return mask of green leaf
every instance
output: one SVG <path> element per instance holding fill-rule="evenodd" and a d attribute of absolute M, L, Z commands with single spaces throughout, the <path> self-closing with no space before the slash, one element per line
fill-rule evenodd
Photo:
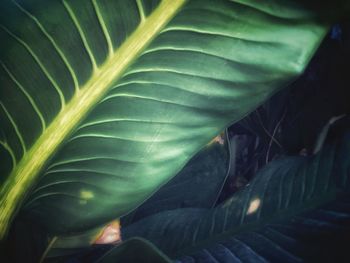
<path fill-rule="evenodd" d="M 221 133 L 219 142 L 214 141 L 208 145 L 193 157 L 185 167 L 178 174 L 162 187 L 149 199 L 129 215 L 125 217 L 121 218 L 121 225 L 124 227 L 149 215 L 157 213 L 164 210 L 168 210 L 185 207 L 195 207 L 208 208 L 213 207 L 222 188 L 224 182 L 226 178 L 229 164 L 229 158 L 228 139 L 225 133 Z M 54 239 L 47 250 L 45 259 L 50 260 L 69 256 L 78 252 L 81 253 L 93 244 L 102 231 L 105 226 L 93 229 L 71 236 L 61 236 Z M 194 187 L 201 190 L 198 196 L 198 192 L 185 190 Z M 26 234 L 30 239 L 32 235 Z"/>
<path fill-rule="evenodd" d="M 218 246 L 224 242 L 228 246 L 235 247 L 230 251 L 241 253 L 250 249 L 257 250 L 252 254 L 259 254 L 273 262 L 298 262 L 306 257 L 317 257 L 318 251 L 314 252 L 314 244 L 320 244 L 318 238 L 337 237 L 349 237 L 350 231 L 350 211 L 349 202 L 350 132 L 335 143 L 328 145 L 318 154 L 309 158 L 305 157 L 286 157 L 272 162 L 260 171 L 247 187 L 236 193 L 222 205 L 213 210 L 178 209 L 153 215 L 138 222 L 124 229 L 122 234 L 124 238 L 139 236 L 149 240 L 165 253 L 173 258 L 183 255 L 194 254 L 198 256 L 210 248 L 216 247 L 216 253 L 220 253 Z M 300 241 L 301 247 L 288 243 L 285 239 L 294 240 L 295 245 Z M 278 259 L 277 253 L 287 254 Z M 312 250 L 308 250 L 306 245 L 311 246 Z M 333 243 L 325 242 L 331 247 Z M 332 206 L 326 205 L 333 201 Z M 315 209 L 323 205 L 322 209 Z"/>
<path fill-rule="evenodd" d="M 23 202 L 24 198 L 28 197 L 23 210 L 52 234 L 63 234 L 82 231 L 95 227 L 125 214 L 137 206 L 179 171 L 192 156 L 230 123 L 243 117 L 277 90 L 293 80 L 302 72 L 327 31 L 328 25 L 320 23 L 316 14 L 289 1 L 230 1 L 226 0 L 208 1 L 165 0 L 160 2 L 151 0 L 137 1 L 57 1 L 32 0 L 24 1 L 1 1 L 0 32 L 0 58 L 1 62 L 0 145 L 2 181 L 0 196 L 0 238 L 4 237 L 12 218 Z"/>
<path fill-rule="evenodd" d="M 214 141 L 206 146 L 194 156 L 178 174 L 162 187 L 152 196 L 139 207 L 125 217 L 121 218 L 122 226 L 125 227 L 147 216 L 158 213 L 162 211 L 188 207 L 197 208 L 210 208 L 214 206 L 222 189 L 228 175 L 230 158 L 229 147 L 229 141 L 226 132 L 214 138 L 220 141 Z M 196 191 L 190 189 L 200 189 L 200 194 Z"/>
<path fill-rule="evenodd" d="M 220 142 L 215 142 L 211 143 L 195 155 L 181 171 L 166 184 L 162 187 L 149 199 L 129 215 L 125 217 L 121 218 L 123 228 L 124 227 L 149 215 L 157 213 L 166 210 L 187 207 L 195 207 L 208 208 L 213 207 L 222 188 L 224 182 L 226 178 L 229 164 L 229 159 L 228 138 L 223 132 L 220 136 Z M 55 238 L 46 250 L 46 260 L 58 259 L 74 255 L 78 252 L 81 253 L 93 244 L 104 227 L 104 226 L 71 236 L 62 236 Z M 198 196 L 198 192 L 185 190 L 194 187 L 201 190 Z M 17 234 L 18 237 L 24 233 L 23 229 L 19 229 Z M 32 239 L 32 235 L 26 233 L 25 235 Z M 40 236 L 36 233 L 33 236 Z M 28 260 L 28 254 L 25 258 Z M 39 258 L 44 255 L 40 254 Z"/>
<path fill-rule="evenodd" d="M 263 227 L 260 227 L 252 231 L 243 231 L 222 242 L 218 242 L 203 249 L 180 258 L 176 263 L 185 263 L 189 262 L 193 263 L 210 262 L 236 262 L 237 258 L 249 262 L 346 262 L 348 257 L 348 246 L 350 230 L 350 215 L 349 196 L 345 197 L 340 197 L 331 203 L 308 212 L 290 218 L 279 222 L 272 222 Z M 209 261 L 208 259 L 214 258 L 218 261 Z M 205 257 L 207 261 L 203 260 Z"/>

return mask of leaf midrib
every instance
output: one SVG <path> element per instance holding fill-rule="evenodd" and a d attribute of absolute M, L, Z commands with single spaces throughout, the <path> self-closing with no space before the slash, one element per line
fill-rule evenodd
<path fill-rule="evenodd" d="M 12 172 L 0 191 L 0 241 L 5 237 L 11 220 L 24 198 L 27 191 L 34 183 L 39 174 L 64 140 L 69 136 L 72 132 L 109 90 L 112 83 L 121 78 L 124 72 L 159 33 L 181 8 L 187 0 L 163 0 L 152 14 L 141 22 L 138 27 L 120 47 L 116 52 L 110 54 L 105 63 L 94 71 L 89 81 L 79 90 L 75 94 L 69 103 L 65 105 L 56 117 L 21 160 Z"/>

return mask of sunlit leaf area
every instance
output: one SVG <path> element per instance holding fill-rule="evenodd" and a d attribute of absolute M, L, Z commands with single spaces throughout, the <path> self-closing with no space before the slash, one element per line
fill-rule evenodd
<path fill-rule="evenodd" d="M 162 263 L 349 262 L 350 222 L 350 4 L 345 0 L 323 2 L 306 0 L 1 0 L 0 5 L 0 262 L 9 263 Z"/>

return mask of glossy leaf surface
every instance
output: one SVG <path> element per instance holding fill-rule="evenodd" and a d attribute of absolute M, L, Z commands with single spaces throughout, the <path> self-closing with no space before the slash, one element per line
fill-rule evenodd
<path fill-rule="evenodd" d="M 32 218 L 41 223 L 54 235 L 82 231 L 100 225 L 123 215 L 138 205 L 179 171 L 192 156 L 230 123 L 243 117 L 277 90 L 296 78 L 304 69 L 327 30 L 327 25 L 321 24 L 314 13 L 287 1 L 216 1 L 214 6 L 211 1 L 164 0 L 160 2 L 151 0 L 137 1 L 32 1 L 2 1 L 0 21 L 1 58 L 0 119 L 1 123 L 0 144 L 2 184 L 0 196 L 0 214 L 1 236 L 5 233 L 13 215 L 28 194 L 28 190 L 35 186 L 23 208 Z"/>
<path fill-rule="evenodd" d="M 212 143 L 208 144 L 191 159 L 181 171 L 140 206 L 131 213 L 125 217 L 121 218 L 122 225 L 124 227 L 150 215 L 158 213 L 165 210 L 171 210 L 179 208 L 210 208 L 214 206 L 226 180 L 229 169 L 229 163 L 230 157 L 229 148 L 229 142 L 226 133 L 221 133 L 219 136 L 215 137 Z M 192 189 L 196 189 L 194 192 Z"/>

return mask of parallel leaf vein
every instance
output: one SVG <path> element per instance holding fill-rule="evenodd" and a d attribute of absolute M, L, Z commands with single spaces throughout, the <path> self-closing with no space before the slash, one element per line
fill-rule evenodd
<path fill-rule="evenodd" d="M 255 43 L 261 45 L 281 45 L 280 43 L 271 41 L 266 39 L 267 40 L 262 40 L 243 38 L 242 36 L 238 36 L 223 32 L 209 31 L 211 30 L 205 29 L 207 30 L 196 28 L 187 27 L 181 26 L 170 26 L 168 27 L 162 31 L 162 35 L 164 33 L 176 31 L 190 32 L 195 33 L 207 35 L 221 36 L 230 38 L 235 39 L 246 42 Z"/>
<path fill-rule="evenodd" d="M 94 72 L 98 70 L 97 64 L 91 48 L 88 42 L 84 32 L 80 25 L 79 21 L 74 12 L 68 3 L 64 0 L 62 0 L 63 4 L 72 20 L 83 42 L 83 44 L 87 52 L 89 57 L 92 64 L 93 70 Z"/>
<path fill-rule="evenodd" d="M 111 119 L 107 119 L 90 122 L 86 123 L 82 125 L 77 129 L 79 130 L 83 128 L 92 126 L 102 124 L 113 122 L 132 122 L 143 123 L 147 123 L 151 122 L 149 120 L 137 119 L 127 119 L 115 118 Z M 152 119 L 152 123 L 157 124 L 172 124 L 171 122 L 161 121 L 153 121 Z"/>
<path fill-rule="evenodd" d="M 140 24 L 118 49 L 113 56 L 108 58 L 97 70 L 93 71 L 90 79 L 74 95 L 69 102 L 65 105 L 62 92 L 56 87 L 61 96 L 61 102 L 64 107 L 41 135 L 30 149 L 23 157 L 16 167 L 12 171 L 7 180 L 1 189 L 0 210 L 0 239 L 3 239 L 6 234 L 9 225 L 16 211 L 20 205 L 27 190 L 38 178 L 39 172 L 42 172 L 48 161 L 56 152 L 59 145 L 72 134 L 73 130 L 77 129 L 83 120 L 94 106 L 105 96 L 115 82 L 121 78 L 127 69 L 168 23 L 181 8 L 185 4 L 186 0 L 166 0 L 161 2 L 157 8 L 149 15 L 144 23 Z M 12 34 L 15 39 L 26 47 L 47 76 L 53 80 L 43 66 L 41 62 L 31 50 L 26 43 Z M 82 38 L 85 38 L 76 17 L 72 11 L 71 7 L 63 0 L 63 4 L 75 23 Z M 17 125 L 13 122 L 15 128 L 18 132 Z M 5 108 L 1 102 L 0 108 Z M 85 39 L 85 46 L 89 48 Z M 24 143 L 22 138 L 22 145 L 25 149 Z M 11 115 L 7 114 L 11 120 Z M 21 139 L 21 134 L 17 133 Z M 144 158 L 146 158 L 146 152 Z"/>
<path fill-rule="evenodd" d="M 113 177 L 114 178 L 119 176 L 115 173 L 108 173 L 104 171 L 103 172 L 96 170 L 88 169 L 84 169 L 74 168 L 76 169 L 71 168 L 69 169 L 51 170 L 46 173 L 46 175 L 51 174 L 60 173 L 75 172 L 79 172 L 90 173 L 98 175 L 105 175 Z"/>
<path fill-rule="evenodd" d="M 75 184 L 85 185 L 96 188 L 98 186 L 94 183 L 90 183 L 85 181 L 69 180 L 64 180 L 62 181 L 58 181 L 51 183 L 49 183 L 40 187 L 36 188 L 31 194 L 33 195 L 43 190 L 53 186 L 68 184 Z"/>
<path fill-rule="evenodd" d="M 44 74 L 48 79 L 51 83 L 54 88 L 58 94 L 60 99 L 61 107 L 61 109 L 63 109 L 65 105 L 65 98 L 60 88 L 54 79 L 51 75 L 38 57 L 27 43 L 4 26 L 2 25 L 0 25 L 1 28 L 6 32 L 14 39 L 22 45 L 29 53 L 36 62 Z"/>
<path fill-rule="evenodd" d="M 55 167 L 63 165 L 65 165 L 80 162 L 96 160 L 111 160 L 126 163 L 134 164 L 139 163 L 139 162 L 128 160 L 124 160 L 107 156 L 99 156 L 97 157 L 92 157 L 80 158 L 63 161 L 62 161 L 55 163 L 48 168 L 49 171 Z M 56 169 L 57 171 L 57 168 Z"/>
<path fill-rule="evenodd" d="M 16 166 L 17 162 L 17 160 L 15 156 L 14 152 L 8 143 L 1 141 L 0 140 L 0 145 L 9 153 L 12 161 L 13 167 Z"/>
<path fill-rule="evenodd" d="M 116 140 L 125 141 L 140 142 L 144 143 L 149 142 L 154 142 L 154 140 L 152 138 L 148 139 L 138 139 L 119 136 L 114 136 L 102 134 L 98 134 L 94 133 L 96 134 L 82 134 L 75 136 L 68 140 L 68 142 L 73 142 L 71 141 L 77 140 L 83 138 L 98 138 Z M 171 140 L 159 140 L 158 138 L 157 142 L 166 142 L 173 141 Z M 172 139 L 174 140 L 178 140 L 176 138 Z"/>
<path fill-rule="evenodd" d="M 102 13 L 96 0 L 92 0 L 92 3 L 96 14 L 103 32 L 106 39 L 108 48 L 109 56 L 112 56 L 114 52 L 113 46 L 110 34 L 105 23 Z"/>
<path fill-rule="evenodd" d="M 37 18 L 27 10 L 14 0 L 12 0 L 15 5 L 16 6 L 24 13 L 35 22 L 38 27 L 51 43 L 54 48 L 57 52 L 70 73 L 74 84 L 75 91 L 77 91 L 79 87 L 78 81 L 75 73 L 67 58 L 64 53 L 57 44 L 53 38 L 47 31 L 45 28 Z"/>
<path fill-rule="evenodd" d="M 43 132 L 46 128 L 46 124 L 45 120 L 36 103 L 32 97 L 19 82 L 10 71 L 2 61 L 0 61 L 1 66 L 2 66 L 11 79 L 21 91 L 25 96 L 33 108 L 35 112 L 38 116 L 40 120 L 42 128 L 42 130 Z"/>
<path fill-rule="evenodd" d="M 8 110 L 7 110 L 5 106 L 1 101 L 0 104 L 1 107 L 4 111 L 7 117 L 15 131 L 16 134 L 19 140 L 24 153 L 27 151 L 25 143 L 23 138 L 21 132 L 20 132 L 18 127 Z"/>

